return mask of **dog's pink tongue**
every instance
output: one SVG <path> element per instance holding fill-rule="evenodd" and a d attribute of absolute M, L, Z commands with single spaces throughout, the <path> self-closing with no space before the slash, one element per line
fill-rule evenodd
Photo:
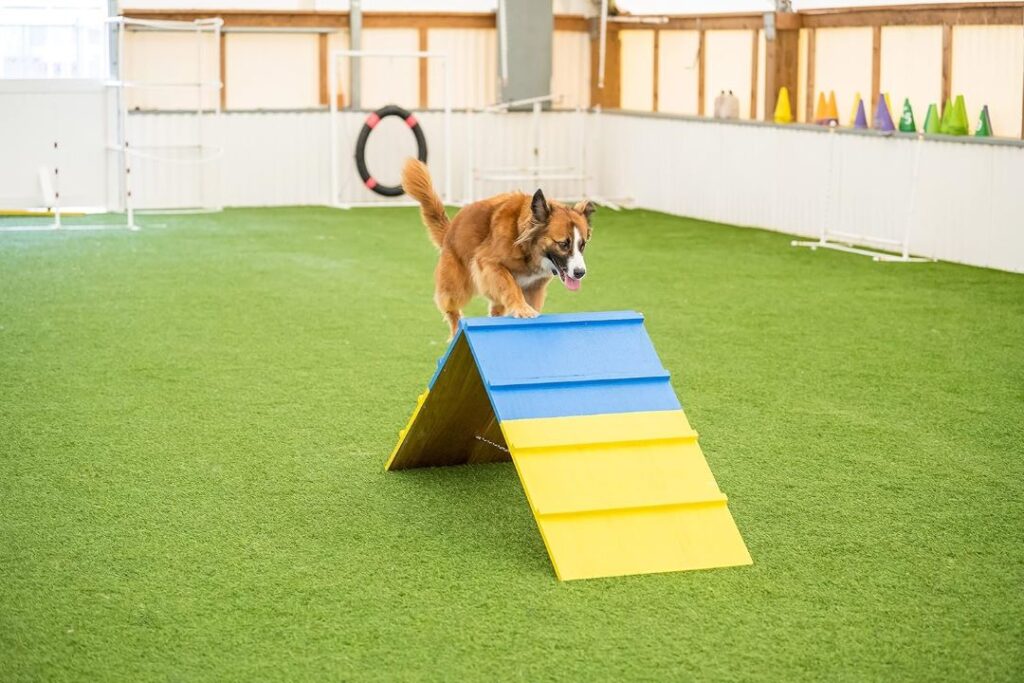
<path fill-rule="evenodd" d="M 577 291 L 581 285 L 581 280 L 573 278 L 567 275 L 564 279 L 564 283 L 567 289 L 573 291 Z"/>

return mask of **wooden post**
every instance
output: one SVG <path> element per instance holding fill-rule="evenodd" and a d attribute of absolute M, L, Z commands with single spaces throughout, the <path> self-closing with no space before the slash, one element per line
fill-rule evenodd
<path fill-rule="evenodd" d="M 758 83 L 759 55 L 759 31 L 756 29 L 752 31 L 751 81 L 749 118 L 756 121 L 757 115 Z"/>
<path fill-rule="evenodd" d="M 877 25 L 873 27 L 872 43 L 872 55 L 871 98 L 867 108 L 870 113 L 875 110 L 880 93 L 881 42 L 881 26 Z M 894 115 L 892 111 L 890 115 Z"/>
<path fill-rule="evenodd" d="M 594 28 L 591 32 L 591 65 L 590 76 L 591 106 L 599 106 L 604 109 L 616 109 L 621 107 L 621 45 L 618 27 L 612 24 L 607 27 L 605 71 L 604 88 L 598 88 L 599 46 L 600 42 L 596 28 L 597 19 L 592 20 Z"/>
<path fill-rule="evenodd" d="M 807 56 L 806 90 L 805 121 L 810 122 L 814 121 L 815 91 L 815 64 L 816 40 L 815 29 L 808 29 Z"/>
<path fill-rule="evenodd" d="M 801 25 L 800 15 L 793 13 L 774 13 L 773 17 L 774 29 L 774 40 L 770 36 L 770 32 L 766 26 L 765 80 L 764 95 L 765 100 L 764 117 L 765 121 L 774 121 L 774 111 L 776 107 L 780 88 L 784 86 L 789 90 L 794 114 L 796 113 L 799 72 L 799 32 Z"/>
<path fill-rule="evenodd" d="M 425 109 L 429 107 L 428 74 L 428 59 L 424 58 L 418 59 L 419 67 L 419 105 L 421 109 Z M 426 26 L 420 26 L 418 32 L 419 50 L 424 52 L 428 50 L 428 30 Z"/>
<path fill-rule="evenodd" d="M 220 33 L 219 56 L 219 78 L 221 85 L 219 93 L 221 111 L 226 109 L 226 45 L 226 35 L 222 30 Z"/>
<path fill-rule="evenodd" d="M 318 50 L 319 104 L 325 106 L 329 105 L 329 91 L 328 82 L 329 74 L 328 61 L 329 57 L 328 40 L 328 34 L 321 32 L 318 36 Z"/>
<path fill-rule="evenodd" d="M 659 43 L 660 31 L 654 28 L 653 35 L 653 84 L 652 107 L 652 111 L 657 112 L 659 109 Z"/>
<path fill-rule="evenodd" d="M 942 26 L 942 61 L 941 100 L 939 104 L 940 111 L 945 106 L 945 102 L 951 98 L 952 60 L 952 44 L 953 40 L 952 27 L 949 23 Z"/>
<path fill-rule="evenodd" d="M 705 32 L 702 28 L 699 32 L 698 55 L 698 116 L 705 116 L 705 65 L 706 61 L 705 38 Z"/>

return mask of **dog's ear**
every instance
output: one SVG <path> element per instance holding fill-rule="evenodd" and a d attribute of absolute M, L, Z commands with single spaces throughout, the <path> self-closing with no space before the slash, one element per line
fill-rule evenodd
<path fill-rule="evenodd" d="M 594 213 L 596 206 L 589 200 L 582 200 L 573 206 L 573 210 L 583 215 L 589 223 L 591 215 Z"/>
<path fill-rule="evenodd" d="M 531 210 L 535 223 L 543 225 L 547 223 L 550 217 L 551 212 L 551 208 L 545 198 L 541 189 L 538 189 L 533 196 L 531 203 Z"/>

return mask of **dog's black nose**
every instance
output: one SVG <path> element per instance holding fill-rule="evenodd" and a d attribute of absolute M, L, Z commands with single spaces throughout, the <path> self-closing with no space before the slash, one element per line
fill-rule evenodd
<path fill-rule="evenodd" d="M 586 270 L 582 268 L 578 268 L 573 270 L 573 277 L 576 279 L 581 279 L 586 274 Z"/>

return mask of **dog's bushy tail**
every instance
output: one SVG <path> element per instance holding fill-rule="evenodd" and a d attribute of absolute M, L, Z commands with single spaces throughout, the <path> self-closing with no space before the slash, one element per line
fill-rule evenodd
<path fill-rule="evenodd" d="M 427 228 L 429 236 L 436 246 L 441 247 L 450 222 L 441 199 L 436 193 L 433 188 L 429 172 L 425 164 L 416 159 L 409 158 L 404 164 L 401 176 L 402 187 L 406 192 L 420 203 L 422 220 Z"/>

